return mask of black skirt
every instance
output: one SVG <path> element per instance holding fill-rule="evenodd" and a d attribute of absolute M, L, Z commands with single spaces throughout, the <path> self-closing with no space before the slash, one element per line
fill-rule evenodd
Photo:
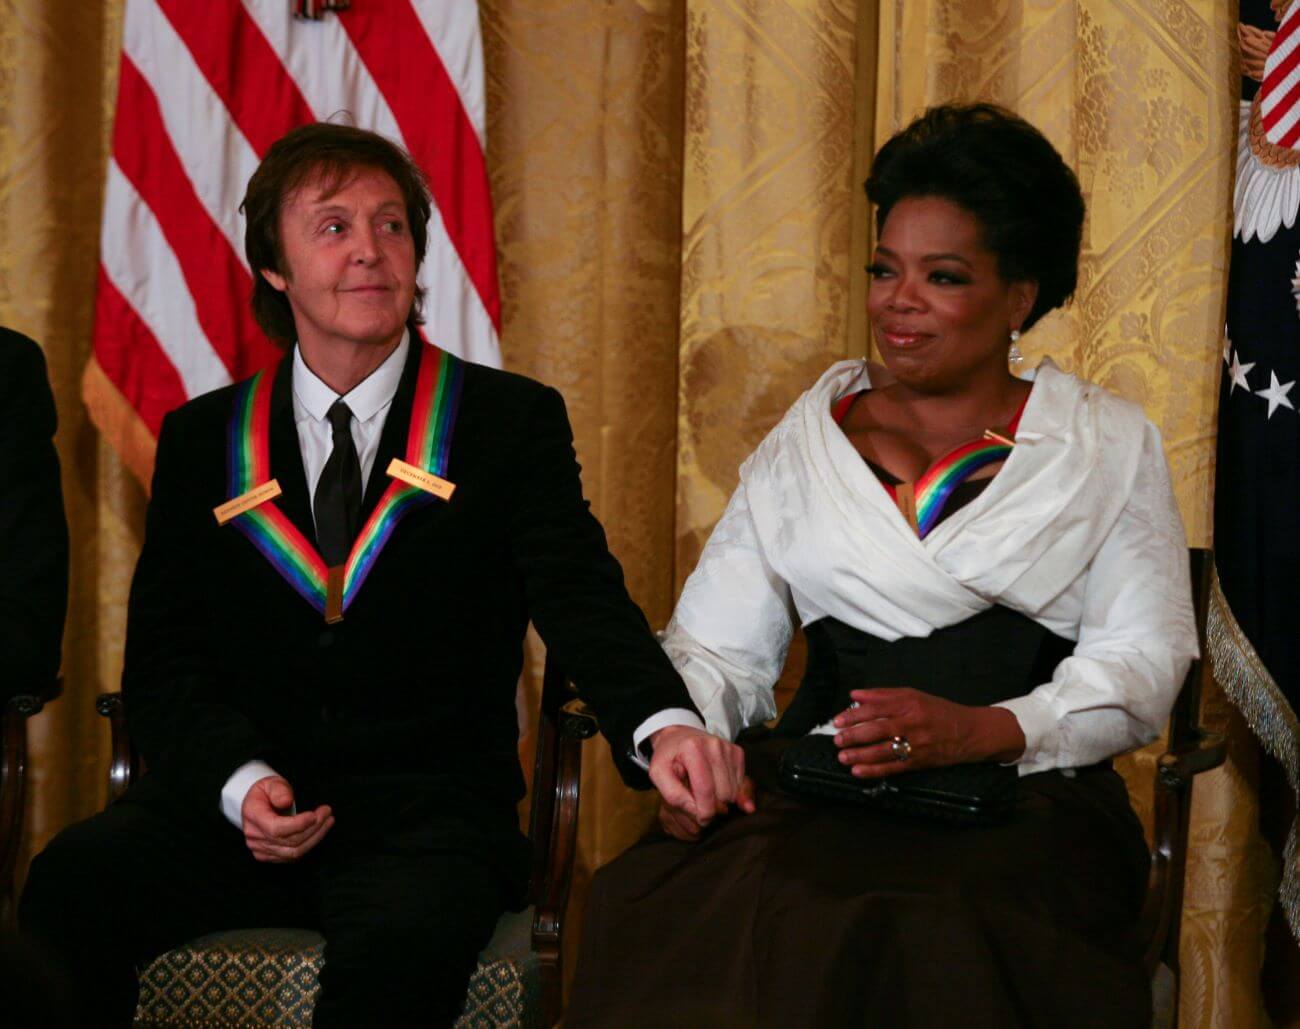
<path fill-rule="evenodd" d="M 907 821 L 888 815 L 793 798 L 761 787 L 755 815 L 732 815 L 695 845 L 657 835 L 644 841 L 601 870 L 595 878 L 566 1027 L 705 1026 L 944 1026 L 1150 1026 L 1150 991 L 1134 932 L 1150 860 L 1121 777 L 1106 767 L 1068 777 L 1053 771 L 1024 778 L 1016 818 L 996 827 L 964 828 Z"/>
<path fill-rule="evenodd" d="M 1106 763 L 1069 774 L 1055 771 L 1023 777 L 1014 818 L 996 826 L 959 828 L 788 795 L 776 783 L 775 762 L 789 740 L 779 735 L 747 747 L 747 767 L 759 785 L 757 813 L 725 817 L 693 845 L 655 834 L 600 870 L 593 883 L 566 1029 L 597 1026 L 890 1027 L 1149 1027 L 1151 997 L 1136 930 L 1149 868 L 1149 853 L 1122 780 Z M 822 689 L 831 707 L 844 701 L 845 646 L 835 646 L 839 659 L 831 688 Z M 825 640 L 810 632 L 810 675 L 825 664 Z M 926 651 L 953 649 L 940 632 Z M 878 654 L 858 668 L 880 664 Z"/>

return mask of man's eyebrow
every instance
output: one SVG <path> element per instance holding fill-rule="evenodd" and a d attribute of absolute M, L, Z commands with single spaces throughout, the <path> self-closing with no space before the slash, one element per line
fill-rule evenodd
<path fill-rule="evenodd" d="M 308 212 L 310 216 L 314 217 L 326 214 L 346 214 L 351 213 L 351 209 L 343 205 L 326 203 L 309 206 Z M 382 212 L 392 210 L 405 211 L 405 205 L 398 200 L 386 200 L 375 209 Z"/>
<path fill-rule="evenodd" d="M 323 204 L 318 206 L 313 206 L 309 208 L 309 214 L 313 216 L 324 214 L 341 213 L 347 213 L 348 209 L 341 205 L 333 204 Z"/>

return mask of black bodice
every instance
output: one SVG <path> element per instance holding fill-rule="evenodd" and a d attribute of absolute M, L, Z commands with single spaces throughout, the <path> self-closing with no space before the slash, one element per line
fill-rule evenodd
<path fill-rule="evenodd" d="M 1074 642 L 1055 634 L 1023 614 L 996 605 L 964 621 L 932 632 L 929 636 L 886 641 L 827 616 L 805 627 L 809 656 L 803 682 L 776 729 L 779 736 L 800 736 L 847 708 L 851 702 L 850 691 L 863 688 L 910 687 L 967 705 L 987 705 L 1026 694 L 1051 677 L 1056 665 L 1074 651 Z"/>

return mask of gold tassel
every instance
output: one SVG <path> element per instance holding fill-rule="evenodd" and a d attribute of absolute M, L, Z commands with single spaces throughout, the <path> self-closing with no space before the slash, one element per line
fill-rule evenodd
<path fill-rule="evenodd" d="M 1300 797 L 1300 721 L 1236 620 L 1224 595 L 1216 571 L 1212 581 L 1207 623 L 1207 646 L 1213 665 L 1214 676 L 1230 700 L 1238 707 L 1265 750 L 1281 764 L 1293 792 Z M 1279 896 L 1292 932 L 1300 941 L 1300 814 L 1289 830 L 1284 848 Z"/>

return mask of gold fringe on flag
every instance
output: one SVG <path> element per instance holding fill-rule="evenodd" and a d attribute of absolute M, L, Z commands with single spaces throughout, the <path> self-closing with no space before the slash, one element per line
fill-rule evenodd
<path fill-rule="evenodd" d="M 1300 799 L 1300 720 L 1237 622 L 1222 591 L 1216 570 L 1212 578 L 1207 624 L 1207 645 L 1212 659 L 1215 678 L 1233 703 L 1241 710 L 1248 724 L 1267 752 L 1281 764 L 1292 790 Z M 1298 837 L 1300 833 L 1300 816 L 1299 812 L 1291 825 L 1284 849 L 1282 879 L 1278 895 L 1293 933 L 1300 941 L 1300 868 L 1297 864 Z"/>
<path fill-rule="evenodd" d="M 327 12 L 346 10 L 350 5 L 350 0 L 293 0 L 293 13 L 296 18 L 308 20 L 321 20 Z"/>

